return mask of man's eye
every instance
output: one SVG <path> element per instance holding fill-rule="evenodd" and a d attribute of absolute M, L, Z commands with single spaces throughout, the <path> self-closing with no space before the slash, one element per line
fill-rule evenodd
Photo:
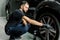
<path fill-rule="evenodd" d="M 24 7 L 27 8 L 29 7 Z"/>

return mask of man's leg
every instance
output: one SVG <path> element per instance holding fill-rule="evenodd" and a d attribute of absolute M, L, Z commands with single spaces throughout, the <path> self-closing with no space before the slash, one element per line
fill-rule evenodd
<path fill-rule="evenodd" d="M 21 24 L 20 24 L 16 27 L 16 31 L 21 31 L 22 34 L 26 33 L 26 31 L 27 33 L 30 27 L 30 24 L 24 25 L 24 26 Z"/>
<path fill-rule="evenodd" d="M 10 39 L 8 40 L 15 40 L 15 38 L 21 37 L 19 36 L 23 34 L 22 33 L 19 28 L 20 27 L 15 26 L 17 27 L 9 27 L 9 34 L 10 32 L 9 36 L 10 34 Z"/>
<path fill-rule="evenodd" d="M 10 30 L 10 39 L 20 38 L 20 36 L 28 31 L 30 25 L 29 24 L 24 26 L 21 24 L 20 24 L 15 27 L 11 27 Z"/>

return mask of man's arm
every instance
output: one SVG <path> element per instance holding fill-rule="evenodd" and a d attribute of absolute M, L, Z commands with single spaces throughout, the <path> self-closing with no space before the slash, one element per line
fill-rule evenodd
<path fill-rule="evenodd" d="M 22 19 L 24 25 L 27 25 L 27 23 L 25 19 Z"/>
<path fill-rule="evenodd" d="M 31 24 L 39 26 L 43 26 L 43 23 L 41 23 L 37 21 L 31 19 L 26 16 L 23 16 L 22 18 L 29 22 Z"/>

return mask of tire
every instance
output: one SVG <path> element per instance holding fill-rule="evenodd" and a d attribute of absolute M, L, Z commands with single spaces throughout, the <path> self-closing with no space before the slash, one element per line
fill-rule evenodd
<path fill-rule="evenodd" d="M 36 19 L 36 20 L 45 24 L 47 24 L 51 26 L 47 28 L 44 26 L 40 28 L 39 27 L 39 32 L 44 40 L 58 40 L 59 34 L 59 22 L 57 18 L 50 12 L 44 12 L 41 14 L 37 14 Z"/>

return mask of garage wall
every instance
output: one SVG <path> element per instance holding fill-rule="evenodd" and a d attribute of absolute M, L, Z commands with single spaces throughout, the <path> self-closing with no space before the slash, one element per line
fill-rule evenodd
<path fill-rule="evenodd" d="M 7 2 L 7 0 L 0 0 L 0 17 L 4 17 L 6 15 L 5 12 L 5 6 Z"/>

